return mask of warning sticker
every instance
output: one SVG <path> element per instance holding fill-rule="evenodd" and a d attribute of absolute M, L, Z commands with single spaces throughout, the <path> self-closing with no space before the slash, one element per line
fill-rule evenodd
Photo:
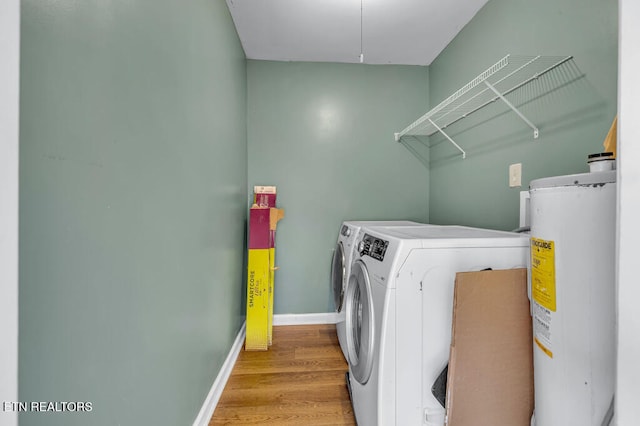
<path fill-rule="evenodd" d="M 553 357 L 552 346 L 552 319 L 553 313 L 545 307 L 535 302 L 533 304 L 533 333 L 535 338 L 535 342 L 540 349 L 551 358 Z"/>
<path fill-rule="evenodd" d="M 553 241 L 543 240 L 531 237 L 531 284 L 532 296 L 535 301 L 542 306 L 553 312 L 556 312 L 556 293 L 555 270 L 555 253 Z"/>
<path fill-rule="evenodd" d="M 533 301 L 533 331 L 536 345 L 548 356 L 553 358 L 552 343 L 552 328 L 553 316 L 556 309 L 555 252 L 554 243 L 553 241 L 531 238 L 531 289 Z"/>

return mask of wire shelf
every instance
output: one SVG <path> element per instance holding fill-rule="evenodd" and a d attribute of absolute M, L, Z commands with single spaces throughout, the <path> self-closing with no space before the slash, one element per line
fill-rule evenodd
<path fill-rule="evenodd" d="M 571 59 L 571 56 L 527 56 L 507 55 L 436 106 L 400 132 L 394 135 L 397 142 L 405 135 L 418 136 L 429 136 L 439 131 L 465 155 L 464 151 L 443 131 L 447 127 L 500 98 L 524 121 L 534 130 L 534 138 L 538 138 L 538 129 L 507 100 L 505 96 Z"/>

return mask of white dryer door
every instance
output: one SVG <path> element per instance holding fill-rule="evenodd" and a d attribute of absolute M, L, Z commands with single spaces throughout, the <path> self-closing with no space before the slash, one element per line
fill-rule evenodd
<path fill-rule="evenodd" d="M 336 312 L 340 312 L 342 308 L 344 296 L 344 289 L 345 259 L 343 246 L 342 242 L 338 242 L 333 256 L 331 272 L 332 288 L 332 293 Z"/>
<path fill-rule="evenodd" d="M 346 307 L 346 322 L 348 355 L 350 368 L 353 378 L 363 385 L 367 383 L 371 374 L 374 356 L 374 312 L 371 286 L 366 266 L 360 259 L 353 264 L 345 299 Z"/>

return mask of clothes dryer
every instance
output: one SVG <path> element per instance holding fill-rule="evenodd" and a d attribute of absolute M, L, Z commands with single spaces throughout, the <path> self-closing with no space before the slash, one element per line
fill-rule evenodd
<path fill-rule="evenodd" d="M 349 367 L 348 381 L 356 420 L 360 426 L 389 425 L 408 426 L 443 426 L 445 421 L 445 409 L 431 392 L 432 386 L 448 363 L 451 335 L 454 282 L 456 272 L 526 267 L 529 254 L 529 237 L 515 233 L 457 226 L 426 227 L 385 229 L 370 227 L 362 227 L 355 240 L 356 247 L 345 299 L 345 310 Z"/>
<path fill-rule="evenodd" d="M 421 223 L 410 221 L 346 221 L 341 224 L 333 256 L 331 271 L 331 287 L 335 311 L 338 315 L 336 327 L 339 342 L 346 360 L 347 357 L 346 344 L 344 306 L 344 296 L 350 272 L 355 238 L 362 226 L 400 227 L 411 226 L 430 226 Z"/>

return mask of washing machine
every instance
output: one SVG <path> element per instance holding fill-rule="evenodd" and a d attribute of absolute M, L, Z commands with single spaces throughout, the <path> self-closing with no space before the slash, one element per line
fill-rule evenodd
<path fill-rule="evenodd" d="M 345 312 L 349 371 L 347 379 L 356 420 L 359 426 L 389 425 L 408 426 L 443 426 L 445 422 L 445 408 L 431 390 L 448 363 L 451 335 L 454 282 L 456 272 L 496 269 L 526 268 L 529 249 L 529 236 L 515 233 L 457 226 L 426 227 L 383 229 L 372 227 L 362 227 L 355 238 L 356 247 L 345 297 Z"/>
<path fill-rule="evenodd" d="M 331 287 L 335 311 L 338 315 L 336 327 L 339 342 L 346 360 L 347 357 L 346 344 L 344 305 L 344 296 L 350 272 L 355 238 L 359 230 L 364 226 L 394 227 L 417 226 L 430 226 L 412 221 L 346 221 L 342 223 L 338 236 L 335 250 L 333 255 L 331 271 Z"/>

